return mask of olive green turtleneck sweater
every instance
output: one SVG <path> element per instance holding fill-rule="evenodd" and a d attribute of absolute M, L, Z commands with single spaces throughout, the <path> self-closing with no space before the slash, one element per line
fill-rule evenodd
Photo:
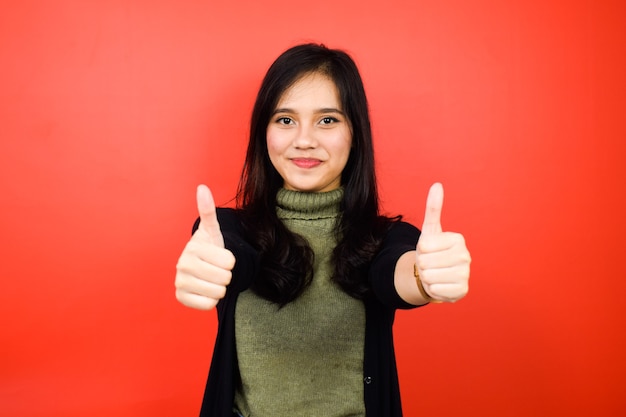
<path fill-rule="evenodd" d="M 365 309 L 361 302 L 349 296 L 330 280 L 332 272 L 331 255 L 336 242 L 334 231 L 343 194 L 341 188 L 327 193 L 305 193 L 281 189 L 277 195 L 277 214 L 290 230 L 306 238 L 315 254 L 313 282 L 299 298 L 280 309 L 274 304 L 259 297 L 249 290 L 240 294 L 236 305 L 235 322 L 237 354 L 242 383 L 235 396 L 235 407 L 246 417 L 364 416 L 363 377 L 363 359 L 365 324 Z"/>

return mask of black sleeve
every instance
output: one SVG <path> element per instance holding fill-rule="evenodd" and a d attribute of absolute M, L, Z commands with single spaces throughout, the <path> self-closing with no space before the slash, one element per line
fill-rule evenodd
<path fill-rule="evenodd" d="M 380 302 L 391 308 L 407 309 L 415 307 L 402 299 L 397 292 L 394 281 L 395 266 L 400 256 L 409 251 L 415 250 L 420 234 L 420 230 L 408 223 L 404 222 L 397 222 L 391 228 L 383 240 L 382 248 L 373 260 L 370 267 L 369 274 L 369 279 L 374 293 Z"/>
<path fill-rule="evenodd" d="M 217 208 L 217 215 L 226 248 L 232 252 L 236 259 L 235 266 L 232 272 L 233 277 L 228 289 L 240 292 L 248 288 L 259 269 L 259 258 L 258 253 L 249 242 L 245 239 L 242 225 L 236 210 L 229 208 Z M 192 229 L 192 235 L 199 228 L 200 218 L 197 218 Z"/>

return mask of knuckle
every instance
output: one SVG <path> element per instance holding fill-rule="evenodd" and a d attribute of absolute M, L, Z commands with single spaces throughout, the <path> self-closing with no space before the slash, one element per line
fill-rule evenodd
<path fill-rule="evenodd" d="M 178 259 L 178 260 L 176 264 L 176 270 L 180 272 L 184 271 L 186 268 L 186 260 L 184 254 Z"/>
<path fill-rule="evenodd" d="M 215 292 L 215 295 L 217 299 L 221 299 L 225 297 L 227 289 L 226 290 L 226 286 L 223 286 L 219 285 Z"/>
<path fill-rule="evenodd" d="M 228 251 L 228 256 L 226 260 L 227 264 L 227 269 L 231 270 L 235 267 L 236 261 L 236 259 L 234 255 L 231 251 Z"/>
<path fill-rule="evenodd" d="M 232 280 L 232 274 L 230 270 L 222 269 L 218 271 L 217 271 L 212 275 L 210 283 L 217 285 L 216 286 L 224 287 L 230 284 L 231 278 Z"/>
<path fill-rule="evenodd" d="M 185 275 L 181 273 L 177 273 L 174 281 L 174 285 L 176 289 L 177 295 L 179 291 L 183 289 L 184 285 L 185 277 Z"/>
<path fill-rule="evenodd" d="M 421 278 L 428 266 L 423 256 L 418 256 L 416 260 L 416 264 L 420 274 L 420 276 Z"/>
<path fill-rule="evenodd" d="M 188 299 L 187 294 L 186 292 L 179 289 L 178 288 L 175 292 L 176 300 L 185 305 L 188 305 L 189 303 Z"/>
<path fill-rule="evenodd" d="M 427 270 L 421 270 L 420 273 L 420 280 L 421 280 L 423 284 L 425 284 L 429 286 L 433 284 L 434 282 L 432 277 L 429 271 Z"/>
<path fill-rule="evenodd" d="M 416 254 L 415 259 L 415 263 L 418 268 L 421 268 L 424 261 L 424 258 L 427 256 L 419 251 L 417 251 Z"/>
<path fill-rule="evenodd" d="M 230 271 L 226 271 L 225 278 L 224 276 L 225 285 L 229 285 L 232 279 L 232 272 Z"/>

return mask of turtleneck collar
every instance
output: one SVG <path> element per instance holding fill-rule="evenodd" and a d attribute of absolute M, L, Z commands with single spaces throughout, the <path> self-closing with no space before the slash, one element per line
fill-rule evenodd
<path fill-rule="evenodd" d="M 277 214 L 280 219 L 310 219 L 333 218 L 339 214 L 344 192 L 343 186 L 331 191 L 319 193 L 312 193 L 288 190 L 281 187 L 277 194 Z"/>

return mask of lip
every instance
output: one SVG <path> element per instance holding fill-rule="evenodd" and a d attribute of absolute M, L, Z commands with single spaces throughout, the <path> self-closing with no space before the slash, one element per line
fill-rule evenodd
<path fill-rule="evenodd" d="M 292 158 L 291 160 L 297 167 L 305 169 L 309 169 L 314 168 L 318 166 L 323 162 L 318 159 L 308 158 Z"/>

